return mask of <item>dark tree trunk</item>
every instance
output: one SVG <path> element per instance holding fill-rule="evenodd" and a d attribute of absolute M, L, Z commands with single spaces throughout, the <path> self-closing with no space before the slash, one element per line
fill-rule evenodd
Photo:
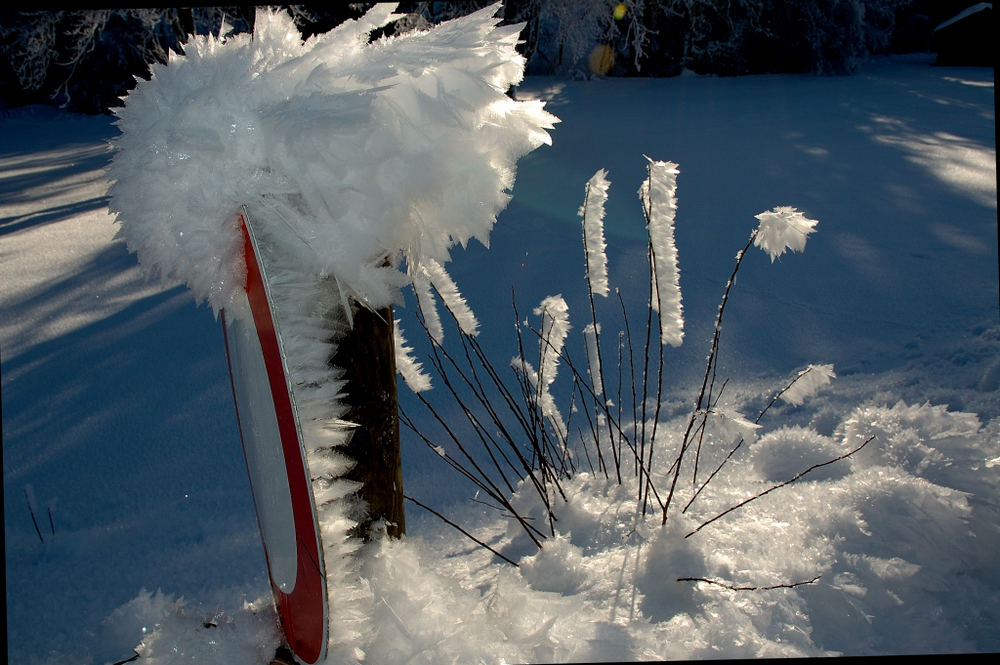
<path fill-rule="evenodd" d="M 343 418 L 357 424 L 345 451 L 357 463 L 346 478 L 363 483 L 358 494 L 365 504 L 355 517 L 359 522 L 354 534 L 367 541 L 371 539 L 373 526 L 381 520 L 385 520 L 388 535 L 399 538 L 405 531 L 405 526 L 393 331 L 393 315 L 391 307 L 375 312 L 353 304 L 353 328 L 340 337 L 331 364 L 343 370 L 346 381 L 344 401 L 349 409 Z"/>

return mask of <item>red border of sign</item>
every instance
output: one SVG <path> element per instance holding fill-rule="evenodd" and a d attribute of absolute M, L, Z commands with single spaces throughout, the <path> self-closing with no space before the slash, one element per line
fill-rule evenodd
<path fill-rule="evenodd" d="M 278 333 L 271 313 L 270 300 L 253 238 L 245 213 L 240 213 L 240 227 L 242 232 L 247 273 L 246 290 L 265 365 L 277 420 L 292 506 L 296 544 L 297 567 L 295 584 L 290 593 L 286 593 L 270 580 L 278 616 L 289 648 L 297 658 L 310 665 L 317 662 L 325 655 L 327 638 L 327 606 L 324 569 L 314 504 L 303 446 L 300 439 L 296 413 L 289 390 Z M 227 339 L 227 359 L 230 352 Z M 233 384 L 234 402 L 236 390 Z"/>

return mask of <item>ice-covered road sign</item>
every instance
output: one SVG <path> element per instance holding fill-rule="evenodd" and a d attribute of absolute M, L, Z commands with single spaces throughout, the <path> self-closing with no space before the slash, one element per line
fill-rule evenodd
<path fill-rule="evenodd" d="M 289 647 L 298 660 L 310 665 L 322 659 L 326 651 L 328 625 L 325 575 L 315 507 L 293 393 L 289 382 L 279 326 L 273 315 L 273 306 L 257 241 L 248 211 L 244 206 L 240 215 L 247 274 L 245 293 L 253 320 L 251 324 L 223 312 L 222 320 L 231 380 L 245 457 L 277 612 Z"/>

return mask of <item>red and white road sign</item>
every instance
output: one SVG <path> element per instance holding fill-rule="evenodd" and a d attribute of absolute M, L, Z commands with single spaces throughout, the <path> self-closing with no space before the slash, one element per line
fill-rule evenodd
<path fill-rule="evenodd" d="M 308 665 L 319 662 L 325 655 L 328 631 L 328 614 L 325 573 L 315 507 L 297 413 L 289 380 L 280 331 L 272 313 L 272 303 L 257 240 L 245 206 L 240 217 L 247 271 L 246 294 L 253 325 L 221 313 L 231 380 L 245 457 L 277 612 L 288 645 L 297 659 Z"/>

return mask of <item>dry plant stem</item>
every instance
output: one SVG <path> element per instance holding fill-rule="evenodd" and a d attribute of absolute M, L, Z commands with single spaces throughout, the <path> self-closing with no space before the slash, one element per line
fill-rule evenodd
<path fill-rule="evenodd" d="M 408 500 L 439 518 L 446 523 L 459 531 L 464 535 L 482 547 L 488 550 L 501 559 L 517 567 L 517 563 L 504 555 L 484 542 L 480 540 L 440 513 L 417 500 L 409 496 L 404 494 L 404 499 Z"/>
<path fill-rule="evenodd" d="M 486 436 L 492 441 L 488 431 L 484 429 L 471 410 L 460 396 L 452 384 L 438 354 L 442 354 L 454 364 L 453 360 L 436 341 L 432 339 L 432 362 L 449 392 L 473 427 L 491 460 L 509 490 L 513 493 L 513 487 L 500 465 L 486 440 Z M 464 456 L 472 462 L 471 456 L 459 442 L 455 441 Z M 418 399 L 423 403 L 433 412 L 432 406 L 421 395 L 417 394 Z M 476 466 L 477 471 L 482 471 Z"/>
<path fill-rule="evenodd" d="M 491 419 L 498 428 L 502 436 L 511 444 L 513 439 L 499 415 L 493 407 L 492 403 L 485 396 L 487 394 L 469 352 L 471 346 L 482 364 L 484 356 L 479 352 L 474 338 L 460 331 L 460 336 L 466 361 L 475 384 L 474 386 L 448 355 L 449 360 L 472 390 L 480 403 L 489 414 Z M 484 363 L 490 377 L 494 382 L 494 386 L 508 404 L 511 411 L 520 423 L 525 423 L 523 415 L 503 385 L 495 375 L 490 366 Z"/>
<path fill-rule="evenodd" d="M 660 331 L 658 349 L 657 389 L 656 394 L 656 404 L 653 417 L 652 430 L 650 436 L 648 457 L 645 463 L 647 469 L 652 469 L 654 448 L 662 401 L 664 354 L 662 341 L 663 335 L 663 322 L 662 315 L 658 311 L 657 318 Z M 638 500 L 642 508 L 642 515 L 645 517 L 649 491 L 652 481 L 647 472 L 645 484 L 640 481 Z M 651 269 L 655 262 L 655 252 L 650 241 L 649 252 L 649 257 Z M 655 279 L 655 291 L 653 295 L 659 303 L 659 285 Z M 643 495 L 643 489 L 645 485 L 645 499 Z"/>
<path fill-rule="evenodd" d="M 470 418 L 479 433 L 481 429 L 494 443 L 501 455 L 516 474 L 526 473 L 541 497 L 547 509 L 551 514 L 551 507 L 544 484 L 551 479 L 561 495 L 564 495 L 553 470 L 545 464 L 548 458 L 542 454 L 540 467 L 543 474 L 541 482 L 534 474 L 534 465 L 524 458 L 520 451 L 519 447 L 488 399 L 476 372 L 468 352 L 471 347 L 499 391 L 529 438 L 535 445 L 536 453 L 540 452 L 537 443 L 536 429 L 529 425 L 524 415 L 486 357 L 475 338 L 465 333 L 459 327 L 458 331 L 466 358 L 475 380 L 474 385 L 443 346 L 431 337 L 434 364 L 449 390 L 468 415 L 472 412 L 467 409 L 448 380 L 446 372 L 437 355 L 438 351 L 447 359 L 487 412 L 504 439 L 507 447 L 513 451 L 521 465 L 520 471 L 514 466 L 486 430 L 476 419 Z M 458 321 L 454 313 L 446 306 L 447 310 L 452 317 L 457 327 Z M 428 331 L 420 315 L 421 325 Z M 503 475 L 502 469 L 497 469 Z M 487 452 L 493 457 L 488 448 Z"/>
<path fill-rule="evenodd" d="M 34 528 L 39 538 L 41 543 L 44 544 L 44 539 L 38 524 L 31 501 L 28 494 L 28 490 L 26 488 L 24 492 L 25 499 Z"/>
<path fill-rule="evenodd" d="M 560 447 L 558 456 L 553 456 L 552 439 L 544 434 L 548 431 L 543 425 L 548 419 L 539 409 L 538 421 L 542 424 L 543 440 L 546 459 L 550 460 L 554 458 L 559 460 L 561 469 L 565 477 L 572 477 L 566 466 L 566 459 L 568 455 L 568 442 L 564 434 L 554 427 L 555 441 Z M 541 391 L 540 387 L 544 381 L 541 373 L 543 349 L 547 347 L 551 351 L 556 351 L 555 347 L 550 341 L 551 327 L 548 334 L 543 337 L 539 331 L 528 325 L 528 329 L 540 339 L 540 351 L 538 381 L 534 391 L 535 398 L 534 403 L 538 408 Z M 565 431 L 569 431 L 570 418 L 568 416 Z M 581 377 L 574 370 L 574 382 Z M 561 352 L 556 355 L 561 358 L 566 356 Z M 569 412 L 571 417 L 573 404 L 571 403 Z"/>
<path fill-rule="evenodd" d="M 649 470 L 644 466 L 644 462 L 640 457 L 639 452 L 635 445 L 625 434 L 622 429 L 619 421 L 615 419 L 605 403 L 602 407 L 603 413 L 608 420 L 609 428 L 618 433 L 621 439 L 625 441 L 632 453 L 642 477 L 649 477 Z M 559 356 L 576 378 L 581 389 L 587 391 L 587 396 L 597 403 L 601 403 L 599 397 L 594 393 L 592 388 L 575 365 L 567 352 L 563 350 Z M 661 510 L 663 507 L 663 503 L 654 485 L 649 486 Z M 540 337 L 540 332 L 529 326 L 529 330 Z"/>
<path fill-rule="evenodd" d="M 700 412 L 705 408 L 706 400 L 706 391 L 714 368 L 719 346 L 719 340 L 721 335 L 722 319 L 729 295 L 735 282 L 738 271 L 747 252 L 752 245 L 757 233 L 756 228 L 751 234 L 746 246 L 738 253 L 736 263 L 726 286 L 722 300 L 718 311 L 712 343 L 707 365 L 700 392 L 695 407 L 689 419 L 679 452 L 674 464 L 671 483 L 662 513 L 662 524 L 666 523 L 668 510 L 674 494 L 681 467 L 683 458 L 687 450 L 695 420 Z"/>
<path fill-rule="evenodd" d="M 495 500 L 509 510 L 510 510 L 540 548 L 540 544 L 530 532 L 533 528 L 518 514 L 504 497 L 502 492 L 479 465 L 447 423 L 421 394 L 415 393 L 417 398 L 443 428 L 475 472 L 470 471 L 447 456 L 443 457 L 449 464 L 468 478 Z M 513 494 L 513 489 L 482 436 L 482 426 L 459 396 L 448 378 L 439 354 L 444 355 L 445 351 L 429 333 L 422 315 L 418 319 L 431 341 L 432 362 L 453 397 L 462 409 L 482 440 L 497 470 Z M 551 517 L 551 507 L 543 487 L 528 467 L 527 472 L 543 500 Z M 411 420 L 406 417 L 405 424 L 422 438 L 426 444 L 436 451 L 432 442 L 415 428 Z M 448 356 L 450 363 L 455 361 Z"/>
<path fill-rule="evenodd" d="M 539 439 L 546 437 L 544 418 L 540 418 L 540 412 L 537 396 L 537 391 L 532 391 L 529 382 L 520 323 L 520 317 L 516 305 L 516 299 L 512 287 L 512 305 L 515 315 L 515 328 L 517 336 L 519 355 L 521 362 L 521 371 L 519 376 L 515 369 L 515 375 L 520 382 L 523 399 L 529 406 L 528 412 L 531 419 L 532 429 L 527 433 L 533 447 L 533 456 L 543 474 L 543 485 L 538 491 L 548 510 L 548 518 L 551 532 L 554 536 L 554 515 L 551 509 L 546 487 L 544 482 L 551 480 L 565 501 L 566 498 L 556 476 L 548 463 L 545 450 L 545 442 Z"/>
<path fill-rule="evenodd" d="M 563 448 L 563 455 L 565 464 L 563 468 L 567 478 L 572 477 L 577 471 L 573 456 L 570 453 L 568 443 L 573 414 L 575 409 L 578 378 L 574 376 L 574 384 L 572 389 L 569 409 L 566 422 L 566 441 Z M 585 407 L 583 410 L 588 411 Z"/>
<path fill-rule="evenodd" d="M 586 419 L 590 435 L 595 444 L 596 449 L 599 457 L 599 464 L 598 468 L 604 475 L 606 479 L 609 479 L 607 468 L 601 464 L 602 458 L 600 457 L 601 451 L 599 440 L 600 432 L 599 425 L 594 422 L 599 423 L 600 414 L 599 405 L 595 407 L 595 418 L 591 417 L 589 409 L 585 408 L 582 410 Z M 591 473 L 595 473 L 594 467 L 589 452 L 589 447 L 586 442 L 587 440 L 582 430 L 578 428 L 578 433 L 582 448 L 588 463 Z M 570 401 L 575 402 L 575 397 L 578 391 L 582 401 L 585 397 L 582 390 L 579 386 L 579 379 L 574 375 L 574 382 L 572 394 L 574 399 Z"/>
<path fill-rule="evenodd" d="M 657 307 L 657 317 L 659 334 L 656 403 L 653 419 L 652 430 L 649 441 L 649 453 L 645 464 L 646 468 L 652 468 L 656 434 L 662 402 L 663 376 L 664 362 L 663 341 L 664 323 L 662 314 Z M 649 318 L 647 320 L 647 328 L 646 351 L 648 364 L 648 350 L 650 341 L 652 306 L 654 297 L 656 303 L 660 303 L 660 287 L 656 274 L 656 256 L 651 234 L 648 246 L 648 258 L 650 274 Z M 647 229 L 650 228 L 652 209 L 651 182 L 651 166 L 647 165 L 647 195 L 642 210 Z M 649 491 L 652 481 L 647 473 L 645 484 L 640 479 L 638 500 L 642 508 L 642 515 L 645 517 Z M 644 369 L 644 379 L 643 440 L 645 429 L 646 377 Z M 644 486 L 646 495 L 644 500 L 643 493 Z"/>
<path fill-rule="evenodd" d="M 847 458 L 864 448 L 870 442 L 875 439 L 875 434 L 863 442 L 862 444 L 845 454 L 824 462 L 813 465 L 809 467 L 787 481 L 783 482 L 768 489 L 733 506 L 712 518 L 704 522 L 692 531 L 684 536 L 686 538 L 696 533 L 709 524 L 761 497 L 775 490 L 793 483 L 801 478 L 811 471 Z"/>
<path fill-rule="evenodd" d="M 619 421 L 621 420 L 622 412 L 622 369 L 624 345 L 624 331 L 619 331 L 618 337 L 617 358 L 617 373 L 616 405 Z M 614 437 L 610 436 L 610 440 L 616 472 L 617 481 L 621 485 L 621 474 L 620 470 L 621 458 L 621 438 L 619 437 L 616 445 Z M 609 430 L 609 435 L 613 434 Z"/>
<path fill-rule="evenodd" d="M 618 296 L 625 325 L 625 340 L 628 346 L 629 358 L 629 372 L 631 388 L 632 409 L 633 435 L 639 431 L 636 425 L 638 421 L 637 400 L 635 378 L 634 352 L 628 316 L 620 290 L 616 288 L 616 293 Z M 620 451 L 620 445 L 621 441 L 619 441 L 619 453 Z M 619 394 L 619 405 L 621 401 Z M 619 484 L 621 483 L 619 473 Z"/>
<path fill-rule="evenodd" d="M 721 326 L 723 313 L 728 299 L 731 288 L 735 283 L 737 273 L 744 256 L 758 233 L 756 229 L 751 233 L 748 243 L 739 254 L 719 308 L 713 340 L 712 348 L 709 359 L 709 365 L 712 370 L 705 401 L 706 405 L 711 403 L 717 374 L 719 349 L 720 351 L 719 339 L 721 335 Z M 692 485 L 697 484 L 697 478 L 701 449 L 705 432 L 704 426 L 699 437 L 695 455 L 692 478 Z M 707 409 L 703 416 L 703 427 L 708 416 Z"/>
<path fill-rule="evenodd" d="M 697 489 L 682 510 L 684 514 L 705 488 L 729 461 L 732 457 L 745 442 L 742 436 L 737 443 L 717 467 L 701 485 Z M 754 423 L 759 424 L 766 412 L 775 404 L 778 399 L 800 379 L 810 372 L 812 368 L 811 366 L 790 381 L 786 386 L 776 393 L 756 418 Z M 720 396 L 722 391 L 720 388 Z"/>
<path fill-rule="evenodd" d="M 402 422 L 415 433 L 450 466 L 468 479 L 502 507 L 494 506 L 480 500 L 479 502 L 499 510 L 508 510 L 508 516 L 516 519 L 537 547 L 541 548 L 541 543 L 538 538 L 544 539 L 548 537 L 528 522 L 526 518 L 519 514 L 505 497 L 454 459 L 446 454 L 442 455 L 436 448 L 434 444 L 420 432 L 406 415 L 402 413 Z"/>
<path fill-rule="evenodd" d="M 757 591 L 772 590 L 784 588 L 794 588 L 800 586 L 816 583 L 822 576 L 818 575 L 810 579 L 792 583 L 788 583 L 766 586 L 735 586 L 724 582 L 700 577 L 685 577 L 677 578 L 677 581 L 703 582 L 736 591 Z"/>
<path fill-rule="evenodd" d="M 715 375 L 715 370 L 713 367 L 713 375 L 711 380 L 706 398 L 707 405 L 697 432 L 698 441 L 695 453 L 694 467 L 692 479 L 692 485 L 697 484 L 697 476 L 700 458 L 700 453 L 705 435 L 707 430 L 707 423 L 708 415 L 714 412 L 721 398 L 729 379 L 725 379 L 718 393 L 714 395 L 715 399 L 712 401 L 714 387 Z M 715 367 L 717 367 L 718 354 L 715 355 Z"/>
<path fill-rule="evenodd" d="M 478 343 L 475 339 L 462 335 L 463 345 L 468 344 L 472 349 L 489 376 L 494 386 L 501 395 L 525 433 L 531 438 L 532 430 L 527 417 L 521 410 L 517 402 L 486 357 Z M 485 390 L 476 391 L 477 397 L 490 414 L 492 419 L 515 454 L 525 471 L 531 474 L 533 468 L 531 463 L 523 457 L 512 435 L 506 427 L 503 421 L 493 407 L 492 403 L 487 399 Z M 481 387 L 475 367 L 466 353 L 474 376 Z"/>
<path fill-rule="evenodd" d="M 401 422 L 415 433 L 433 450 L 440 456 L 442 460 L 457 472 L 465 477 L 489 497 L 501 505 L 497 506 L 482 500 L 477 499 L 476 501 L 502 512 L 507 503 L 503 496 L 498 496 L 493 490 L 474 474 L 464 467 L 456 460 L 446 454 L 442 454 L 433 443 L 422 434 L 405 414 L 401 414 Z M 517 513 L 504 513 L 511 517 L 522 518 Z M 544 539 L 545 535 L 538 532 L 539 536 Z"/>
<path fill-rule="evenodd" d="M 644 358 L 642 380 L 642 394 L 639 444 L 639 456 L 637 462 L 645 461 L 646 428 L 648 392 L 649 352 L 651 341 L 653 306 L 655 275 L 653 267 L 653 251 L 651 240 L 647 250 L 647 256 L 649 263 L 650 276 L 649 285 L 648 308 L 646 327 L 646 335 L 643 354 Z M 642 484 L 642 478 L 639 474 L 638 463 L 635 468 L 635 475 L 639 477 L 639 499 L 641 502 Z"/>
<path fill-rule="evenodd" d="M 528 374 L 521 331 L 520 317 L 516 305 L 513 288 L 512 289 L 512 305 L 515 317 L 515 328 L 518 345 L 518 356 L 521 366 L 520 374 L 514 373 L 519 382 L 524 403 L 528 405 L 528 414 L 530 426 L 526 431 L 533 446 L 534 461 L 543 464 L 544 460 L 538 443 L 539 437 L 538 407 L 537 400 L 534 396 L 528 384 Z"/>
<path fill-rule="evenodd" d="M 523 339 L 518 325 L 517 330 L 518 341 L 521 363 L 521 375 L 519 376 L 525 400 L 530 406 L 529 412 L 536 429 L 529 433 L 532 439 L 537 454 L 540 467 L 551 475 L 551 479 L 564 500 L 566 498 L 550 461 L 553 457 L 552 452 L 552 436 L 545 424 L 548 419 L 541 413 L 538 388 L 533 388 L 528 378 L 527 368 L 523 352 Z M 542 337 L 541 333 L 529 325 L 528 329 L 540 339 L 540 347 L 547 346 L 554 350 L 550 340 Z M 556 440 L 562 450 L 567 450 L 567 442 L 561 433 L 555 432 Z M 541 375 L 538 374 L 538 385 L 541 385 Z M 559 357 L 566 358 L 565 353 L 560 353 Z M 579 373 L 574 370 L 574 374 L 579 377 Z"/>

